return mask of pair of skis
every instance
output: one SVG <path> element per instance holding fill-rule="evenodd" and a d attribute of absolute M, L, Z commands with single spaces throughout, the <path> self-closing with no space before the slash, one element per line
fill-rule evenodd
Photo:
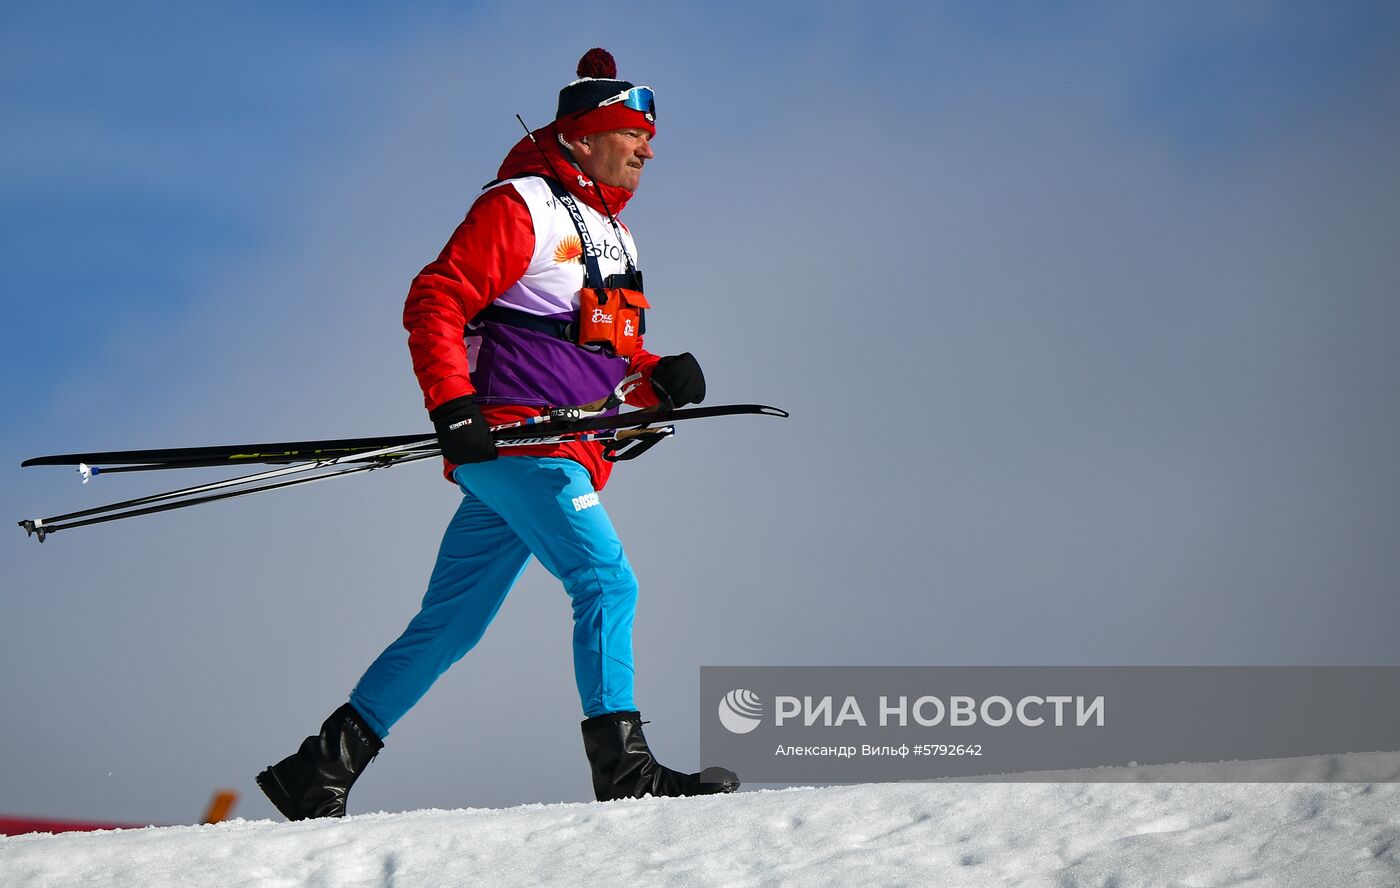
<path fill-rule="evenodd" d="M 31 458 L 21 466 L 76 465 L 85 483 L 101 474 L 186 468 L 274 465 L 282 467 L 43 518 L 24 519 L 18 525 L 41 542 L 54 532 L 337 478 L 441 456 L 437 438 L 426 435 L 268 443 L 263 444 L 69 454 Z M 605 441 L 605 458 L 615 461 L 634 458 L 674 432 L 674 423 L 686 420 L 744 414 L 788 417 L 786 410 L 755 404 L 636 411 L 605 415 L 622 401 L 628 379 L 606 400 L 584 407 L 556 409 L 540 416 L 492 427 L 492 434 L 498 448 L 578 441 Z"/>

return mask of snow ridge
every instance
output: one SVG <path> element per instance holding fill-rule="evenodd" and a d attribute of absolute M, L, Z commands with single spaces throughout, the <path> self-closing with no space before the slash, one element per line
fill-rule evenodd
<path fill-rule="evenodd" d="M 743 792 L 733 796 L 523 806 L 506 809 L 430 810 L 291 824 L 262 821 L 0 839 L 0 884 L 11 888 L 86 885 L 164 888 L 237 885 L 414 888 L 469 885 L 847 886 L 852 885 L 1035 886 L 1070 888 L 1077 886 L 1334 886 L 1390 888 L 1400 883 L 1400 787 L 1393 783 L 1025 783 L 997 782 L 864 785 Z M 1306 767 L 1336 772 L 1338 761 L 1319 758 Z"/>

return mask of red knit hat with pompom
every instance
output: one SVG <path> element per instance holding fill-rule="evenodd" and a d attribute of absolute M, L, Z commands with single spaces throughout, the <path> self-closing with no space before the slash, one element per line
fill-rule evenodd
<path fill-rule="evenodd" d="M 599 103 L 634 87 L 633 83 L 618 79 L 616 64 L 611 54 L 604 49 L 595 47 L 587 52 L 580 60 L 577 70 L 579 78 L 561 89 L 555 121 L 562 136 L 572 142 L 583 136 L 620 129 L 637 128 L 655 137 L 655 114 L 638 111 L 618 102 L 599 108 Z"/>

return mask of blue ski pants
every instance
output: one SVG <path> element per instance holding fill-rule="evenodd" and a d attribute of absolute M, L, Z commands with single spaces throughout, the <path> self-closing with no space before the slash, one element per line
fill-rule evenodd
<path fill-rule="evenodd" d="M 634 709 L 632 639 L 637 583 L 617 535 L 583 466 L 568 459 L 507 456 L 488 462 L 459 466 L 452 475 L 465 496 L 445 533 L 421 608 L 402 634 L 371 665 L 352 691 L 349 701 L 381 738 L 427 691 L 437 678 L 479 641 L 532 554 L 562 583 L 573 604 L 573 657 L 575 677 L 585 717 Z"/>

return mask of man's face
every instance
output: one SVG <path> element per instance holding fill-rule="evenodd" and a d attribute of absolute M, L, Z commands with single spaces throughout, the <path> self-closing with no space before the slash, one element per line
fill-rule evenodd
<path fill-rule="evenodd" d="M 641 129 L 623 129 L 586 136 L 574 144 L 575 156 L 583 173 L 603 184 L 620 187 L 634 193 L 637 189 L 644 164 L 654 156 L 648 133 Z"/>

